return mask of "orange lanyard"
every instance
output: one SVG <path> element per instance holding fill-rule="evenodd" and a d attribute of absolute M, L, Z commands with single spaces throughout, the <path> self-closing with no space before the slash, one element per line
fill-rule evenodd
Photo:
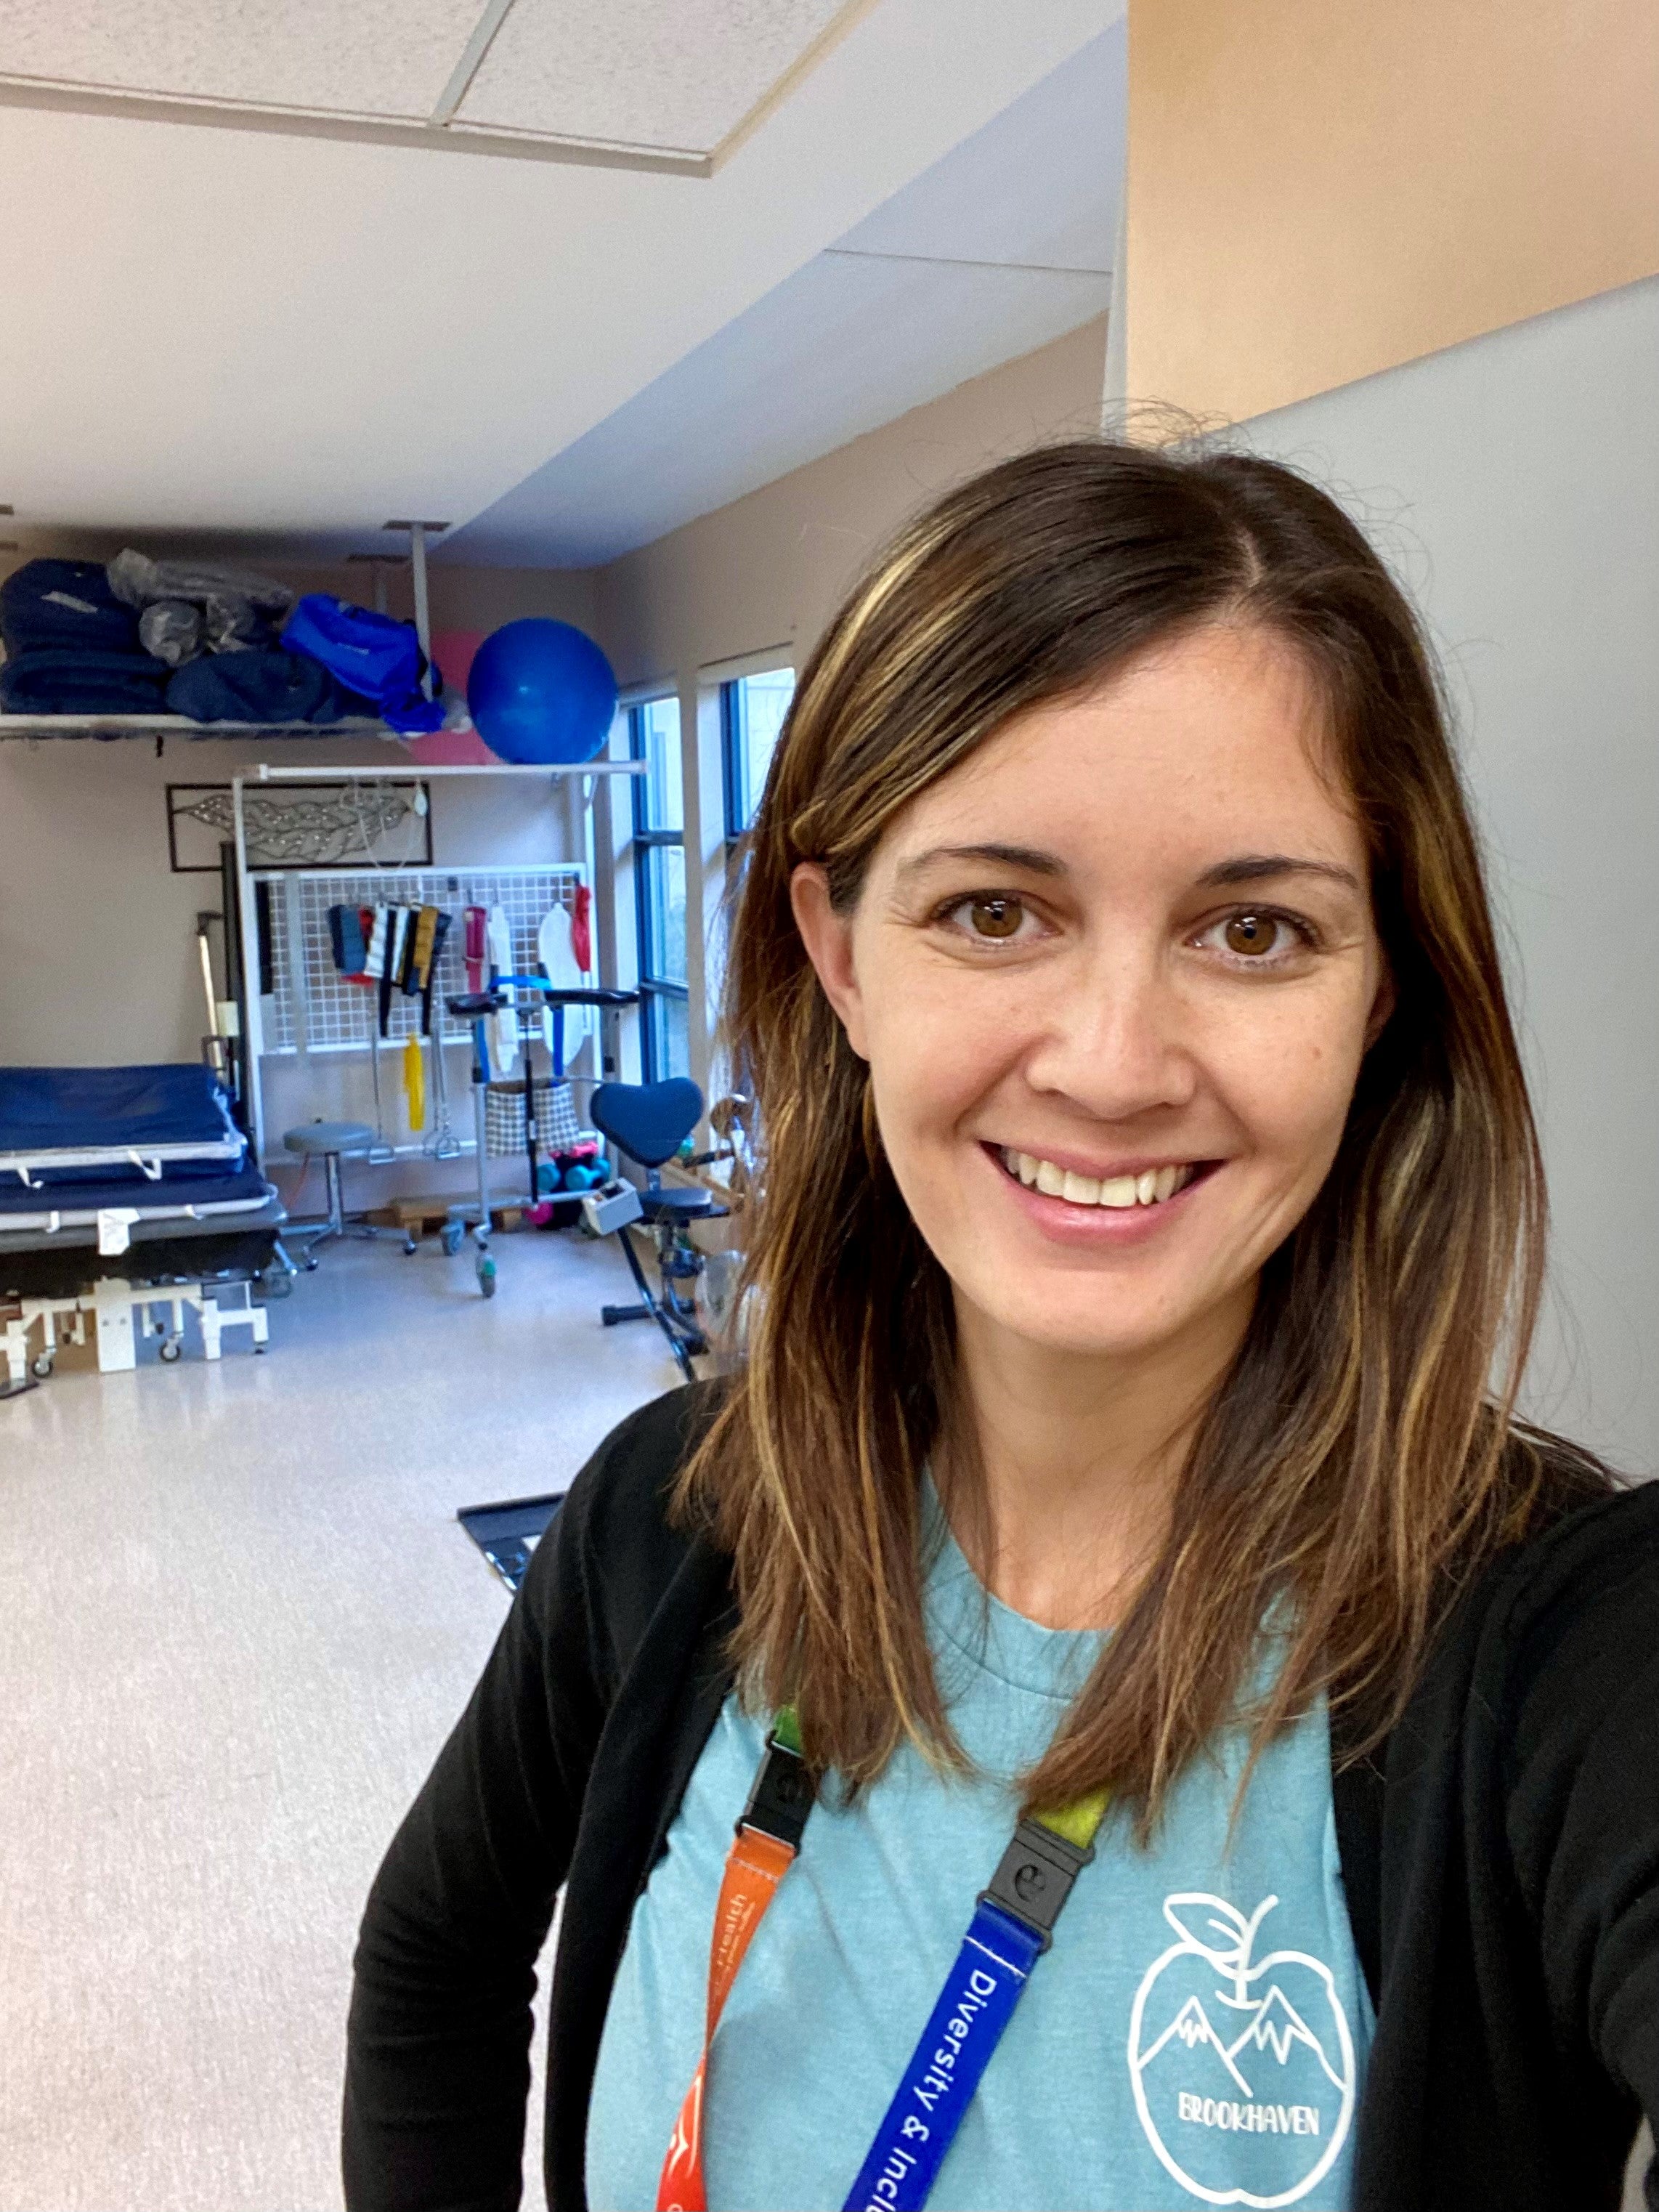
<path fill-rule="evenodd" d="M 815 1795 L 815 1783 L 804 1759 L 794 1709 L 786 1706 L 776 1715 L 762 1763 L 727 1856 L 714 1923 L 703 2049 L 676 2122 L 658 2187 L 657 2212 L 706 2212 L 702 2133 L 704 2089 L 709 2052 L 723 2008 L 754 1934 L 795 1857 Z"/>

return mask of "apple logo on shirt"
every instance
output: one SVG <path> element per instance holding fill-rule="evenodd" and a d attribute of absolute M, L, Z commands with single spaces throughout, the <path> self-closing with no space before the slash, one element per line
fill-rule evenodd
<path fill-rule="evenodd" d="M 1350 2027 L 1329 1967 L 1308 1953 L 1287 1948 L 1254 1957 L 1261 1925 L 1279 1900 L 1267 1896 L 1248 1918 L 1224 1899 L 1200 1892 L 1166 1896 L 1163 1912 L 1179 1940 L 1153 1961 L 1138 1988 L 1131 2014 L 1127 2054 L 1137 2112 L 1149 2142 L 1165 2168 L 1191 2194 L 1206 2203 L 1265 2208 L 1294 2204 L 1328 2173 L 1346 2139 L 1355 2100 L 1355 2060 Z"/>

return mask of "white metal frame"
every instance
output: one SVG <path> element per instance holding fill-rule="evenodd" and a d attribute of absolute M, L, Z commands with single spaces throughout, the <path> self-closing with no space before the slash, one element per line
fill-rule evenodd
<path fill-rule="evenodd" d="M 251 1139 L 255 1158 L 263 1171 L 265 1152 L 263 1077 L 264 1043 L 254 876 L 248 857 L 244 797 L 246 786 L 297 781 L 351 783 L 372 780 L 407 781 L 457 778 L 550 778 L 556 783 L 580 777 L 589 854 L 605 850 L 606 841 L 594 838 L 592 818 L 597 793 L 604 793 L 607 817 L 609 777 L 643 774 L 646 763 L 600 757 L 585 763 L 526 765 L 424 765 L 406 762 L 400 765 L 321 769 L 261 763 L 255 771 L 232 776 L 232 791 L 241 953 L 246 1004 L 246 1033 L 244 1039 L 245 1072 L 252 1126 Z M 615 1058 L 614 1012 L 608 1009 L 601 1027 L 601 1067 L 607 1054 Z M 599 898 L 600 978 L 605 981 L 607 898 Z"/>
<path fill-rule="evenodd" d="M 720 1008 L 716 969 L 724 958 L 728 883 L 721 692 L 726 683 L 786 667 L 799 671 L 793 640 L 698 665 L 690 684 L 694 714 L 688 731 L 685 703 L 681 706 L 684 773 L 696 783 L 696 852 L 687 855 L 688 981 L 691 981 L 693 935 L 697 945 L 689 1035 L 692 1075 L 711 1104 L 726 1079 L 728 1071 L 715 1059 Z M 698 1131 L 698 1145 L 707 1146 L 713 1139 L 706 1116 Z"/>

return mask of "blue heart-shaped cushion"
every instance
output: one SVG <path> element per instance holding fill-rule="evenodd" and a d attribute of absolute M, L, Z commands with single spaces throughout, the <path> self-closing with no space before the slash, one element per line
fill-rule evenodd
<path fill-rule="evenodd" d="M 703 1100 L 700 1088 L 688 1079 L 674 1079 L 643 1086 L 613 1083 L 599 1085 L 592 1093 L 588 1113 L 594 1126 L 624 1152 L 647 1167 L 658 1167 L 672 1156 L 702 1116 Z"/>

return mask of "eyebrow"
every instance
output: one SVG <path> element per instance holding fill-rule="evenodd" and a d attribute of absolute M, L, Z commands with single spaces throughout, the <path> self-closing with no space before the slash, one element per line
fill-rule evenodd
<path fill-rule="evenodd" d="M 941 862 L 982 861 L 1018 868 L 1030 873 L 1057 878 L 1068 872 L 1064 863 L 1054 855 L 1038 849 L 998 842 L 933 847 L 901 863 L 896 872 L 900 879 L 908 879 Z"/>
<path fill-rule="evenodd" d="M 1198 887 L 1208 889 L 1239 887 L 1285 876 L 1310 875 L 1330 880 L 1358 895 L 1364 888 L 1352 871 L 1338 864 L 1288 854 L 1243 854 L 1217 864 L 1197 878 Z M 905 881 L 942 862 L 979 861 L 1013 867 L 1032 874 L 1054 878 L 1065 876 L 1069 871 L 1059 857 L 1040 849 L 994 842 L 981 843 L 936 847 L 902 862 L 896 874 Z"/>
<path fill-rule="evenodd" d="M 1217 865 L 1197 878 L 1200 888 L 1231 888 L 1288 875 L 1310 875 L 1330 880 L 1358 894 L 1364 889 L 1355 872 L 1340 864 L 1280 854 L 1243 855 Z"/>

